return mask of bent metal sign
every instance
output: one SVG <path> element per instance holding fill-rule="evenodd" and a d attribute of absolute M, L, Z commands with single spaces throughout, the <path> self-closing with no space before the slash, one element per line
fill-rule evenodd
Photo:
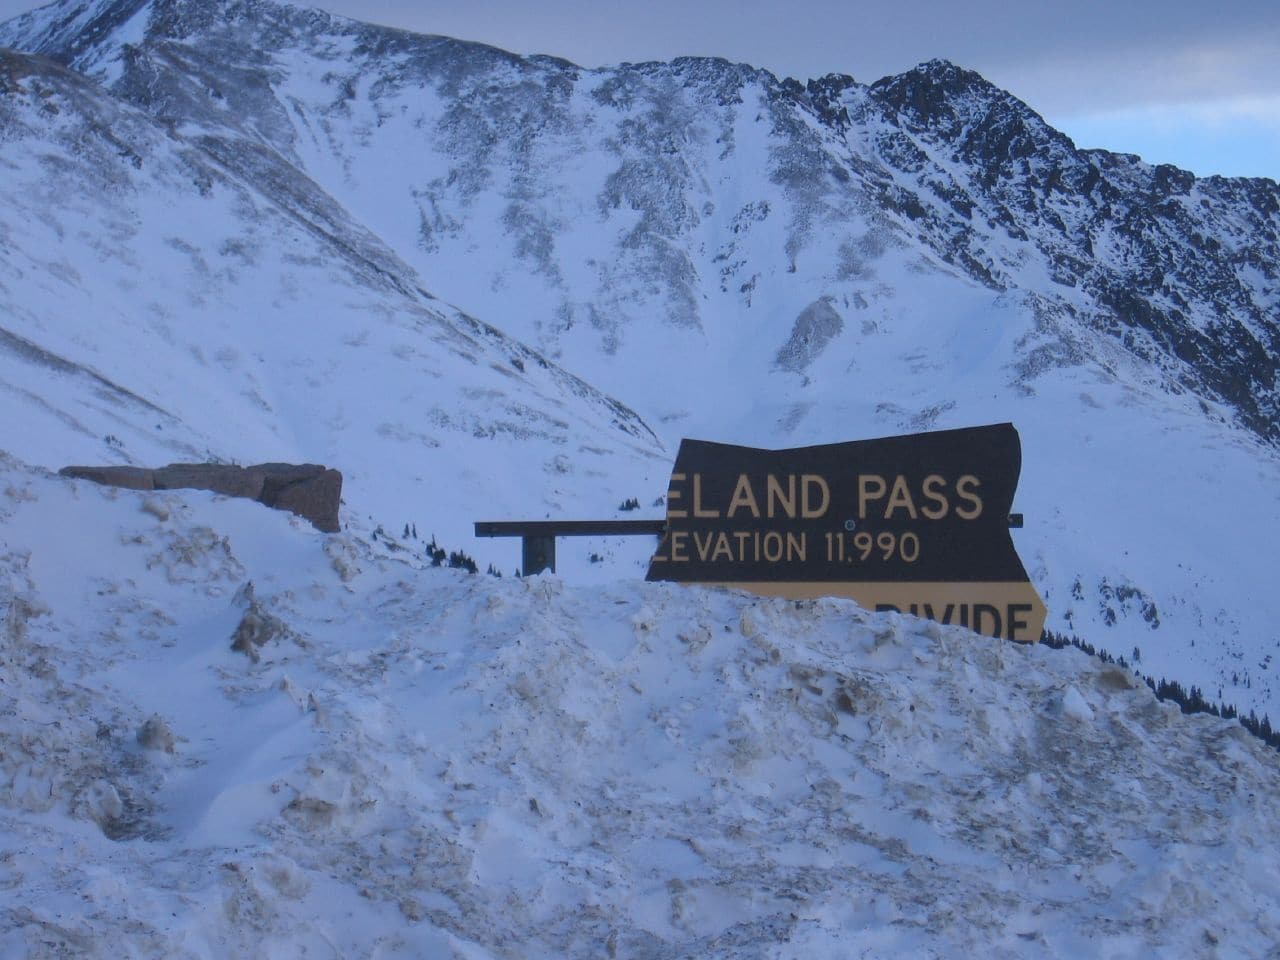
<path fill-rule="evenodd" d="M 1012 423 L 776 451 L 689 440 L 681 442 L 670 482 L 665 530 L 646 579 L 734 586 L 765 595 L 793 598 L 848 597 L 870 610 L 895 610 L 1009 639 L 1034 642 L 1040 638 L 1047 610 L 1028 579 L 1009 534 L 1009 516 L 1021 468 L 1021 442 Z"/>

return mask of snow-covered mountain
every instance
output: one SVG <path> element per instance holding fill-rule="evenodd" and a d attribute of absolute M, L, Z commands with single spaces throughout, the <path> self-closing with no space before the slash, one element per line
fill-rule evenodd
<path fill-rule="evenodd" d="M 0 43 L 64 65 L 7 54 L 17 70 L 60 79 L 4 87 L 28 118 L 2 155 L 20 171 L 1 214 L 11 238 L 34 230 L 37 262 L 13 239 L 3 253 L 16 343 L 88 369 L 77 388 L 97 396 L 101 378 L 173 414 L 183 444 L 241 460 L 304 456 L 359 473 L 346 493 L 352 515 L 432 529 L 456 545 L 482 516 L 602 516 L 628 496 L 652 503 L 680 436 L 782 447 L 1011 419 L 1024 438 L 1020 550 L 1050 609 L 1050 623 L 1206 692 L 1263 712 L 1280 703 L 1269 677 L 1280 604 L 1272 583 L 1280 516 L 1276 374 L 1280 192 L 1271 181 L 1208 179 L 1073 145 L 1013 97 L 944 61 L 868 85 L 837 76 L 802 84 L 741 65 L 698 59 L 597 69 L 361 24 L 277 2 L 59 2 L 0 27 Z M 137 461 L 160 457 L 152 414 L 129 413 L 131 427 L 13 429 L 4 446 L 45 465 L 102 457 L 107 432 Z M 492 353 L 433 352 L 429 373 L 399 361 L 420 351 L 416 323 L 481 339 Z M 57 133 L 42 88 L 76 90 L 101 137 Z M 65 376 L 22 381 L 33 405 L 66 412 Z M 100 156 L 141 194 L 120 194 L 80 169 Z M 469 550 L 510 570 L 514 548 L 481 542 Z M 639 569 L 642 551 L 627 546 L 599 578 Z M 115 149 L 107 116 L 141 132 Z M 574 575 L 593 575 L 575 546 L 560 555 Z M 139 362 L 143 347 L 166 350 L 159 362 Z"/>
<path fill-rule="evenodd" d="M 603 479 L 597 510 L 615 507 L 607 492 L 650 464 L 667 469 L 658 439 L 634 413 L 517 341 L 432 297 L 407 265 L 312 183 L 269 151 L 232 156 L 166 129 L 150 117 L 49 60 L 5 52 L 0 58 L 0 132 L 4 142 L 0 188 L 0 369 L 6 396 L 5 446 L 48 466 L 66 462 L 290 459 L 338 464 L 347 476 L 348 504 L 363 518 L 380 508 L 375 522 L 425 520 L 439 508 L 476 516 L 490 503 L 526 497 L 533 509 L 565 509 L 555 478 L 577 471 Z M 520 461 L 529 475 L 554 478 L 531 489 L 527 478 L 493 466 Z"/>
<path fill-rule="evenodd" d="M 773 335 L 740 352 L 773 358 L 806 306 L 823 301 L 842 317 L 876 295 L 898 247 L 912 266 L 948 265 L 990 290 L 1040 294 L 1038 307 L 1104 331 L 1179 382 L 1232 403 L 1242 420 L 1271 439 L 1280 436 L 1276 377 L 1280 191 L 1271 181 L 1207 179 L 1100 151 L 1081 152 L 1020 102 L 971 73 L 939 60 L 869 86 L 835 75 L 802 86 L 744 66 L 700 58 L 590 72 L 548 57 L 524 59 L 479 45 L 376 28 L 273 2 L 100 1 L 58 4 L 11 24 L 0 40 L 64 61 L 169 124 L 229 143 L 265 145 L 297 164 L 417 267 L 445 298 L 481 308 L 515 332 L 599 364 L 595 353 L 637 352 L 664 324 L 701 331 L 717 345 L 741 337 L 746 316 L 764 314 Z"/>

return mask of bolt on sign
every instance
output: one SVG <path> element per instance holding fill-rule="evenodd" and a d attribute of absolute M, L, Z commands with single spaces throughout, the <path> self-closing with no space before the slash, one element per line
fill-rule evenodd
<path fill-rule="evenodd" d="M 870 610 L 895 610 L 1013 640 L 1035 642 L 1041 635 L 1047 611 L 1016 553 L 1009 531 L 1010 514 L 1021 466 L 1021 441 L 1012 423 L 784 450 L 766 450 L 685 439 L 678 450 L 667 497 L 666 527 L 646 579 L 733 586 L 764 595 L 801 599 L 825 596 L 851 598 Z"/>

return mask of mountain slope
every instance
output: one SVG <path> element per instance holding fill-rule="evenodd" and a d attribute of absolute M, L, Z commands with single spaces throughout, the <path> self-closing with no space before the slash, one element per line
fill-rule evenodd
<path fill-rule="evenodd" d="M 1152 167 L 1134 157 L 1099 151 L 1080 151 L 1021 103 L 972 72 L 935 61 L 858 91 L 811 90 L 813 107 L 828 116 L 836 111 L 852 142 L 881 160 L 894 176 L 935 201 L 933 213 L 949 236 L 951 259 L 968 261 L 970 272 L 1003 289 L 1024 285 L 1028 267 L 1078 294 L 1051 288 L 1055 298 L 1088 325 L 1118 337 L 1139 357 L 1152 360 L 1180 385 L 1212 394 L 1234 405 L 1244 423 L 1273 441 L 1279 437 L 1276 370 L 1280 333 L 1276 310 L 1280 302 L 1280 189 L 1270 180 L 1213 177 L 1202 179 L 1167 165 Z"/>
<path fill-rule="evenodd" d="M 7 52 L 0 55 L 0 134 L 5 142 L 0 200 L 0 369 L 10 415 L 3 443 L 54 467 L 70 461 L 166 462 L 174 459 L 311 460 L 335 464 L 347 474 L 346 498 L 355 515 L 395 523 L 421 518 L 422 504 L 447 482 L 452 504 L 473 514 L 522 486 L 519 477 L 486 468 L 485 461 L 521 461 L 564 478 L 560 492 L 546 492 L 549 508 L 561 509 L 561 496 L 598 497 L 597 510 L 616 505 L 570 468 L 629 476 L 655 462 L 661 444 L 634 413 L 500 332 L 433 299 L 407 265 L 315 185 L 268 150 L 227 151 L 223 142 L 178 134 L 50 61 Z M 460 518 L 442 534 L 455 544 L 470 525 Z"/>
<path fill-rule="evenodd" d="M 665 324 L 708 329 L 754 301 L 777 319 L 800 315 L 797 296 L 866 297 L 883 249 L 905 239 L 991 289 L 1033 292 L 1161 367 L 1170 380 L 1230 403 L 1253 430 L 1276 439 L 1277 263 L 1280 259 L 1280 191 L 1270 181 L 1205 179 L 1100 151 L 1080 152 L 1017 99 L 943 60 L 868 86 L 838 75 L 801 85 L 723 61 L 690 59 L 589 72 L 550 58 L 524 59 L 475 44 L 413 35 L 272 3 L 97 2 L 56 4 L 10 24 L 0 39 L 66 61 L 169 123 L 194 125 L 268 145 L 299 164 L 434 281 L 449 285 L 443 296 L 493 315 L 554 350 L 583 337 L 608 354 L 637 326 L 647 341 Z M 449 268 L 493 238 L 507 247 L 462 279 Z M 515 295 L 532 300 L 529 318 L 508 317 Z"/>

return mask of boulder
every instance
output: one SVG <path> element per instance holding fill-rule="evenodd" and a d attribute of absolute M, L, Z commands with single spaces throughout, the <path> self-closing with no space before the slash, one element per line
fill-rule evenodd
<path fill-rule="evenodd" d="M 341 495 L 342 475 L 336 470 L 318 467 L 318 472 L 299 475 L 288 483 L 280 473 L 268 472 L 262 502 L 272 507 L 289 511 L 308 520 L 322 532 L 336 532 L 340 529 L 339 520 L 339 507 Z"/>
<path fill-rule="evenodd" d="M 66 466 L 59 471 L 60 475 L 72 478 L 90 480 L 100 484 L 138 490 L 155 490 L 153 473 L 152 469 L 128 466 L 104 466 L 100 467 L 82 466 Z"/>

